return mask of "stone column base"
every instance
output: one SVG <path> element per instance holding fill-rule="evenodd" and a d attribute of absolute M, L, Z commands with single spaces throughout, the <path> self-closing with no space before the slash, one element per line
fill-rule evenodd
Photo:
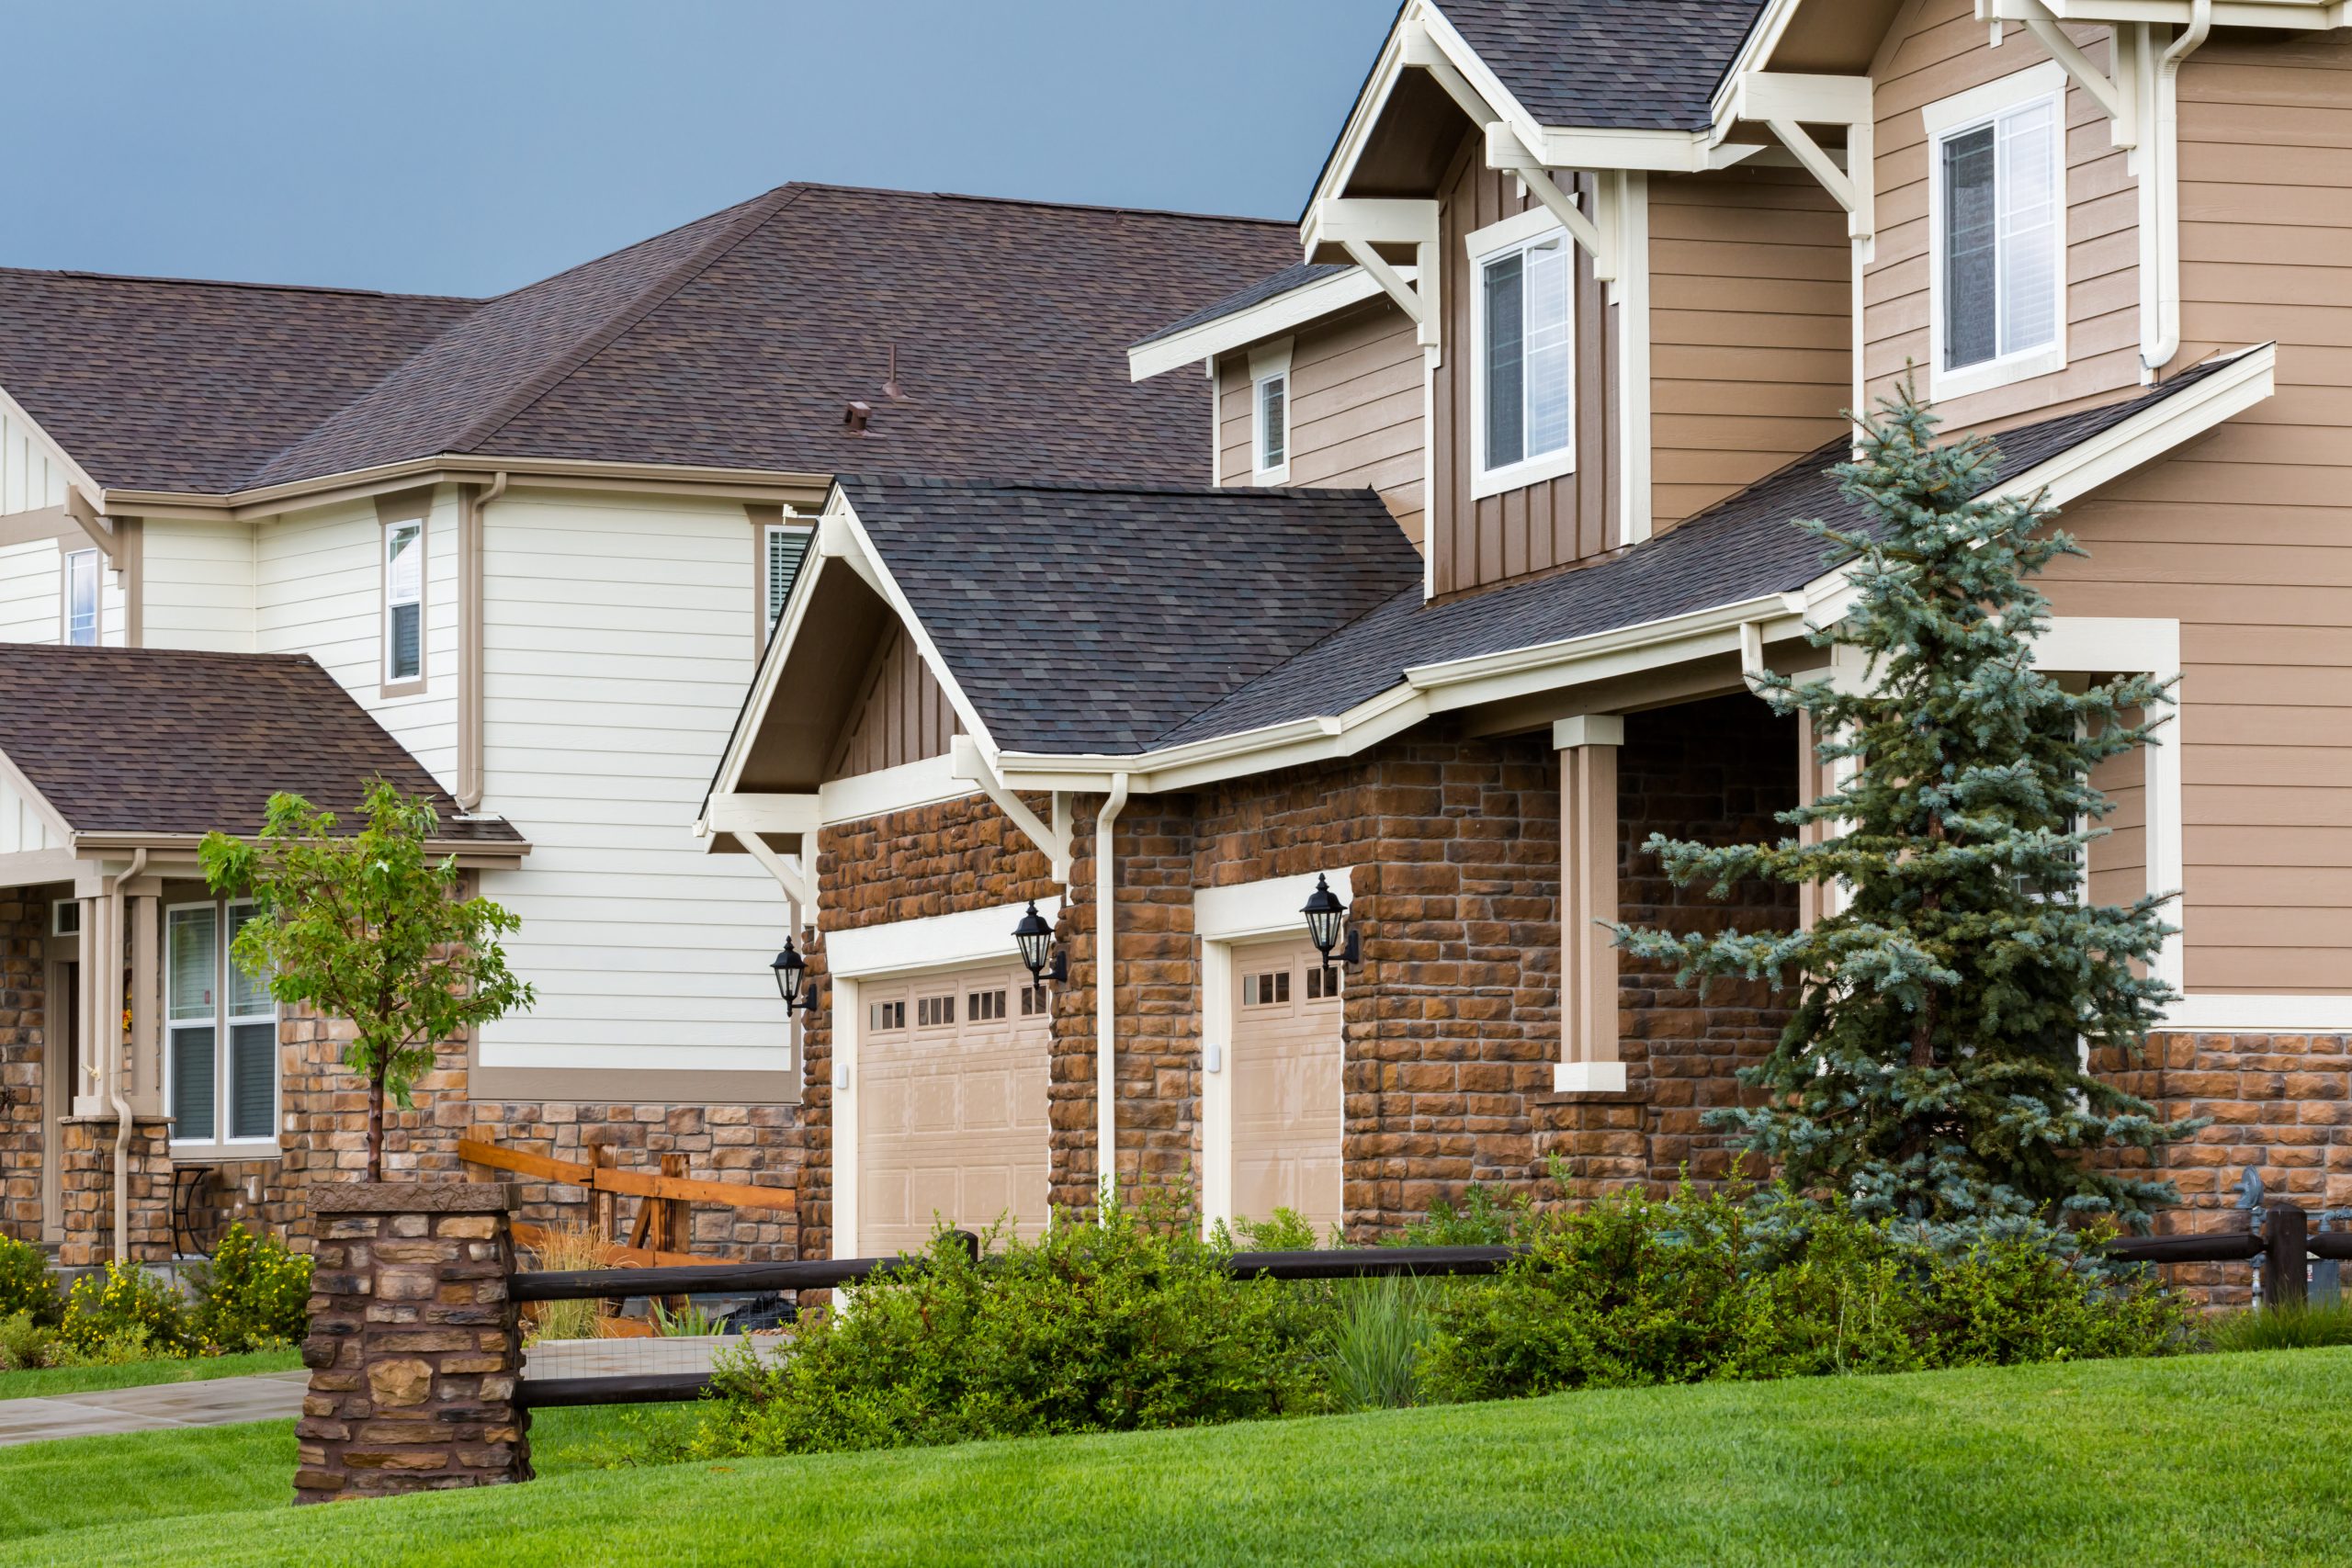
<path fill-rule="evenodd" d="M 301 1350 L 311 1378 L 298 1436 L 296 1501 L 305 1503 L 507 1483 L 530 1479 L 526 1415 L 516 1398 L 523 1360 L 518 1309 L 506 1294 L 514 1258 L 510 1225 L 514 1194 L 504 1185 L 434 1182 L 322 1184 L 311 1190 L 317 1231 L 310 1335 Z"/>
<path fill-rule="evenodd" d="M 115 1162 L 118 1121 L 112 1114 L 66 1117 L 60 1123 L 60 1161 L 62 1231 L 58 1262 L 67 1269 L 99 1267 L 114 1258 Z M 166 1262 L 174 1257 L 172 1228 L 173 1167 L 168 1153 L 169 1119 L 133 1113 L 131 1136 L 125 1151 L 129 1171 L 128 1218 L 129 1257 L 138 1262 Z"/>

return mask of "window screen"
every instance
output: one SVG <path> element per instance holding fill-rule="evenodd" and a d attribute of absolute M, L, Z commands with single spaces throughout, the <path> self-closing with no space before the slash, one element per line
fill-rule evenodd
<path fill-rule="evenodd" d="M 1555 235 L 1485 262 L 1480 273 L 1483 328 L 1484 468 L 1494 471 L 1568 447 L 1573 395 L 1572 350 L 1573 250 L 1562 237 Z"/>
<path fill-rule="evenodd" d="M 100 573 L 98 554 L 95 549 L 67 553 L 65 559 L 66 581 L 66 642 L 74 646 L 96 646 L 100 641 Z"/>
<path fill-rule="evenodd" d="M 810 528 L 792 526 L 770 526 L 766 532 L 765 570 L 766 623 L 770 630 L 774 629 L 789 597 L 790 591 L 806 557 L 811 536 Z"/>
<path fill-rule="evenodd" d="M 2063 185 L 2059 118 L 2055 102 L 2045 98 L 2010 110 L 1992 121 L 1946 137 L 1940 143 L 1944 369 L 1955 369 L 2034 350 L 2056 341 L 2059 320 L 2059 283 L 2063 226 Z"/>
<path fill-rule="evenodd" d="M 422 523 L 406 523 L 388 529 L 385 589 L 387 623 L 385 679 L 393 682 L 417 679 L 422 674 L 422 638 L 424 562 Z"/>

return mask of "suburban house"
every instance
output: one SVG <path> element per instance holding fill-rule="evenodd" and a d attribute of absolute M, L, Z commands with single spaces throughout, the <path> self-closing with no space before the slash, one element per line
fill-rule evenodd
<path fill-rule="evenodd" d="M 2193 1209 L 2225 1209 L 2241 1166 L 2309 1202 L 2352 1204 L 2352 800 L 2335 772 L 2352 739 L 2352 14 L 2314 0 L 1406 0 L 1314 186 L 1287 265 L 1132 340 L 1137 385 L 1207 380 L 1186 435 L 1215 465 L 1170 476 L 899 475 L 898 464 L 842 464 L 701 811 L 707 843 L 757 844 L 810 868 L 799 1245 L 856 1256 L 919 1243 L 934 1221 L 1035 1224 L 1113 1182 L 1192 1180 L 1209 1220 L 1295 1211 L 1369 1239 L 1475 1181 L 1520 1188 L 1562 1160 L 1575 1193 L 1724 1172 L 1731 1152 L 1703 1123 L 1781 1019 L 1761 987 L 1693 993 L 1618 954 L 1598 919 L 1755 926 L 1814 915 L 1784 888 L 1711 901 L 1666 885 L 1643 840 L 1759 835 L 1824 782 L 1802 720 L 1774 717 L 1746 677 L 1823 665 L 1807 636 L 1849 603 L 1841 567 L 1790 521 L 1854 514 L 1824 471 L 1849 450 L 1849 410 L 1913 377 L 1952 431 L 1997 432 L 2008 492 L 2045 491 L 2091 553 L 2049 574 L 2056 618 L 2038 654 L 2052 672 L 2179 678 L 2165 742 L 2109 769 L 2119 809 L 2086 869 L 2093 894 L 2181 893 L 2161 970 L 2184 994 L 2132 1083 L 2167 1111 L 2216 1122 L 2165 1157 Z M 1033 971 L 1013 934 L 1033 907 L 1055 941 Z M 1308 908 L 1345 912 L 1309 941 Z"/>
<path fill-rule="evenodd" d="M 169 1257 L 229 1213 L 301 1228 L 305 1181 L 360 1165 L 361 1122 L 332 1021 L 287 1017 L 224 956 L 243 907 L 202 886 L 193 848 L 206 829 L 253 831 L 268 792 L 290 788 L 347 816 L 374 776 L 431 795 L 449 853 L 524 922 L 508 953 L 538 1005 L 456 1043 L 388 1137 L 394 1171 L 455 1171 L 465 1134 L 568 1156 L 607 1143 L 627 1164 L 682 1153 L 691 1171 L 783 1189 L 780 1208 L 705 1217 L 726 1246 L 772 1255 L 794 1250 L 802 1063 L 770 965 L 790 925 L 790 862 L 694 837 L 702 795 L 836 471 L 886 466 L 941 474 L 1193 480 L 1201 467 L 1197 394 L 1176 381 L 1133 384 L 1121 355 L 1135 336 L 1279 267 L 1295 251 L 1286 226 L 1257 221 L 791 184 L 556 276 L 489 300 L 0 269 L 0 1231 L 56 1243 L 64 1262 Z"/>

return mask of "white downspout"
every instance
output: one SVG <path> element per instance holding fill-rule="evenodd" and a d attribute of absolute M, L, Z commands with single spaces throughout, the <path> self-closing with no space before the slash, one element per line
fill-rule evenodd
<path fill-rule="evenodd" d="M 1117 773 L 1097 818 L 1095 843 L 1096 917 L 1095 980 L 1096 993 L 1096 1072 L 1098 1089 L 1098 1206 L 1106 1213 L 1115 1202 L 1115 1105 L 1114 950 L 1115 823 L 1129 797 L 1129 774 Z"/>
<path fill-rule="evenodd" d="M 2155 70 L 2153 123 L 2146 150 L 2156 218 L 2152 251 L 2156 271 L 2157 337 L 2143 353 L 2143 380 L 2148 382 L 2178 353 L 2182 339 L 2177 136 L 2177 76 L 2182 64 L 2209 37 L 2211 28 L 2211 0 L 2192 0 L 2191 21 L 2163 53 Z"/>
<path fill-rule="evenodd" d="M 141 874 L 150 853 L 144 846 L 136 849 L 126 870 L 115 878 L 104 899 L 98 957 L 107 979 L 104 996 L 107 1005 L 104 1018 L 96 1021 L 105 1029 L 107 1044 L 102 1061 L 107 1072 L 107 1092 L 118 1123 L 114 1158 L 114 1251 L 116 1262 L 129 1262 L 127 1151 L 133 1130 L 132 1111 L 121 1091 L 120 987 L 122 932 L 125 927 L 123 885 Z"/>

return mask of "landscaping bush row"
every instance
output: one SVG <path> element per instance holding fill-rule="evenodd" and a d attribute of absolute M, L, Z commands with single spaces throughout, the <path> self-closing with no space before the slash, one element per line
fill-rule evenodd
<path fill-rule="evenodd" d="M 288 1347 L 305 1336 L 312 1262 L 274 1235 L 254 1234 L 241 1223 L 231 1226 L 209 1262 L 187 1268 L 188 1294 L 137 1265 L 108 1264 L 104 1272 L 83 1275 L 62 1293 L 40 1247 L 0 1235 L 0 1371 L 56 1365 L 115 1365 L 152 1359 L 224 1354 Z"/>
<path fill-rule="evenodd" d="M 928 1269 L 882 1276 L 855 1291 L 853 1311 L 804 1322 L 783 1356 L 745 1349 L 724 1360 L 708 1416 L 677 1459 L 939 1444 L 978 1438 L 1186 1426 L 1375 1406 L 1526 1396 L 1579 1388 L 1861 1372 L 2169 1353 L 2194 1346 L 2188 1308 L 2144 1272 L 2107 1269 L 2053 1235 L 2010 1235 L 1940 1250 L 1845 1211 L 1778 1193 L 1757 1198 L 1683 1192 L 1664 1201 L 1626 1193 L 1574 1212 L 1512 1208 L 1484 1199 L 1436 1213 L 1408 1240 L 1435 1243 L 1519 1242 L 1529 1252 L 1496 1277 L 1299 1283 L 1236 1277 L 1223 1265 L 1233 1240 L 1198 1237 L 1180 1199 L 1088 1223 L 1067 1218 L 1034 1243 L 991 1235 L 976 1262 L 951 1235 L 934 1240 Z M 1312 1233 L 1288 1218 L 1244 1229 L 1254 1247 L 1314 1246 Z"/>

